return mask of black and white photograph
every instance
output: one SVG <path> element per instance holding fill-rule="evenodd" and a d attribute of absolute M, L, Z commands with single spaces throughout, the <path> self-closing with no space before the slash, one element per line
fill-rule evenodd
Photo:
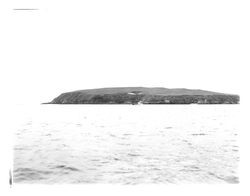
<path fill-rule="evenodd" d="M 3 30 L 1 36 L 4 71 L 1 81 L 2 85 L 3 139 L 6 165 L 3 169 L 3 180 L 8 192 L 17 195 L 56 195 L 78 194 L 113 195 L 164 195 L 168 193 L 172 195 L 241 195 L 247 182 L 247 148 L 248 128 L 244 125 L 247 120 L 247 108 L 245 104 L 248 88 L 248 76 L 250 33 L 250 25 L 249 3 L 245 1 L 204 1 L 192 0 L 188 1 L 138 0 L 103 0 L 83 1 L 77 0 L 62 0 L 40 1 L 23 0 L 7 2 L 1 6 L 3 22 Z"/>
<path fill-rule="evenodd" d="M 150 183 L 239 183 L 238 171 L 239 155 L 237 120 L 239 96 L 200 90 L 132 87 L 126 88 L 107 88 L 75 91 L 61 94 L 50 102 L 34 107 L 29 111 L 20 111 L 23 116 L 23 125 L 15 132 L 14 160 L 13 177 L 14 183 L 116 183 L 127 184 Z"/>

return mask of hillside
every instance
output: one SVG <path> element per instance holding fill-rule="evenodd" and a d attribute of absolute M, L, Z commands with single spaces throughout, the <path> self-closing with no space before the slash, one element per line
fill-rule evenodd
<path fill-rule="evenodd" d="M 118 88 L 105 88 L 95 89 L 81 90 L 64 93 L 60 95 L 51 101 L 50 104 L 190 104 L 194 103 L 201 104 L 235 104 L 239 103 L 239 95 L 234 95 L 214 92 L 201 90 L 197 90 L 178 88 L 174 89 L 162 88 L 156 88 L 134 87 L 120 87 Z"/>

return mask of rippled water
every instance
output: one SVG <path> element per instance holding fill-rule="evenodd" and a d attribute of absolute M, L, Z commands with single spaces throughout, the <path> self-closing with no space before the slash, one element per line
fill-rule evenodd
<path fill-rule="evenodd" d="M 239 112 L 239 105 L 117 105 L 42 105 L 38 107 L 29 108 L 23 107 L 18 113 L 21 120 L 20 128 L 15 132 L 14 163 L 14 183 L 116 183 L 127 184 L 152 183 L 238 183 L 237 169 L 239 160 L 239 149 L 237 141 L 238 135 L 237 116 Z"/>

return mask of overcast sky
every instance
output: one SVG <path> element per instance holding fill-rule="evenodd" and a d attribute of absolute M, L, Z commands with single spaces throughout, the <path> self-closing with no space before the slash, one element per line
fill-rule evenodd
<path fill-rule="evenodd" d="M 223 1 L 219 0 L 213 1 L 164 1 L 154 0 L 98 1 L 94 0 L 90 1 L 69 1 L 26 1 L 25 5 L 17 2 L 9 4 L 8 19 L 4 25 L 9 30 L 4 32 L 4 55 L 6 70 L 4 76 L 5 89 L 15 102 L 21 103 L 26 102 L 40 103 L 49 101 L 61 93 L 69 91 L 89 88 L 137 86 L 156 87 L 201 89 L 229 93 L 240 93 L 240 83 L 247 65 L 246 58 L 249 54 L 249 31 L 247 23 L 248 10 L 235 1 Z M 11 9 L 27 7 L 40 8 L 35 11 L 15 11 Z"/>

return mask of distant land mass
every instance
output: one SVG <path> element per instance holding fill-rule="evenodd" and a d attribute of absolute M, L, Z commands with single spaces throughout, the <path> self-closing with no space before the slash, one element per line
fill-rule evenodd
<path fill-rule="evenodd" d="M 181 88 L 176 88 L 172 89 L 159 87 L 150 88 L 142 87 L 118 87 L 114 88 L 104 88 L 92 89 L 80 90 L 69 92 L 63 93 L 57 97 L 47 104 L 238 104 L 240 99 L 238 95 L 221 93 L 202 90 L 197 90 Z"/>

